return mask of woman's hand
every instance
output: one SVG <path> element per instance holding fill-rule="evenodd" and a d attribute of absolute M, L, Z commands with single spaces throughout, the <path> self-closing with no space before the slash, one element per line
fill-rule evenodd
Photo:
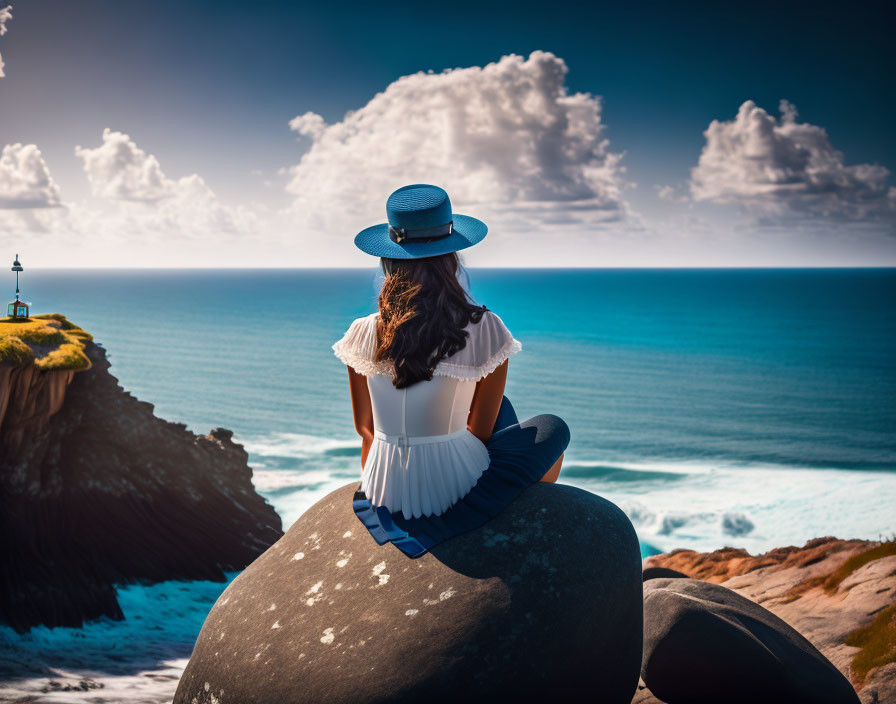
<path fill-rule="evenodd" d="M 498 368 L 478 382 L 474 394 L 468 419 L 468 430 L 484 443 L 490 438 L 498 415 L 503 397 L 509 361 L 505 360 Z"/>
<path fill-rule="evenodd" d="M 363 470 L 374 436 L 374 429 L 372 407 L 366 377 L 354 371 L 351 367 L 347 367 L 349 376 L 350 394 L 355 428 L 362 439 L 361 466 Z"/>

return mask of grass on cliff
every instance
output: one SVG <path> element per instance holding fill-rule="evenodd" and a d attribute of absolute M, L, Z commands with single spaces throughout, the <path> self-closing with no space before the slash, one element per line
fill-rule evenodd
<path fill-rule="evenodd" d="M 896 604 L 881 611 L 871 624 L 852 633 L 845 640 L 845 645 L 861 648 L 852 661 L 852 672 L 853 678 L 857 684 L 862 684 L 871 670 L 889 663 L 896 662 Z"/>
<path fill-rule="evenodd" d="M 59 370 L 81 370 L 89 368 L 91 364 L 85 352 L 86 343 L 93 339 L 91 335 L 66 319 L 62 314 L 42 314 L 26 319 L 0 318 L 0 362 L 20 366 L 27 366 L 33 364 L 42 371 Z"/>
<path fill-rule="evenodd" d="M 865 565 L 876 560 L 891 556 L 896 555 L 896 540 L 887 540 L 880 545 L 853 556 L 827 577 L 823 584 L 825 591 L 830 594 L 834 593 L 845 579 Z"/>

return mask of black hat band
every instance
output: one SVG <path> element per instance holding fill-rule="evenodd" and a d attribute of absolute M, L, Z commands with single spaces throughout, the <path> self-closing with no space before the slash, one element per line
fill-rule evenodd
<path fill-rule="evenodd" d="M 396 228 L 390 225 L 389 228 L 389 236 L 392 241 L 398 243 L 402 243 L 411 241 L 416 242 L 431 242 L 443 239 L 449 236 L 453 233 L 453 221 L 446 224 L 430 228 L 416 229 Z"/>

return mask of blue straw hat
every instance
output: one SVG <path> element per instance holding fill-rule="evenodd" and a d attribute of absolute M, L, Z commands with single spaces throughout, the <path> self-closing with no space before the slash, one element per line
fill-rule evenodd
<path fill-rule="evenodd" d="M 424 184 L 414 184 L 399 188 L 389 196 L 386 206 L 388 223 L 368 227 L 357 234 L 354 240 L 356 246 L 363 251 L 374 256 L 401 259 L 432 257 L 464 249 L 478 243 L 486 236 L 488 228 L 482 221 L 472 217 L 453 213 L 448 195 L 441 187 Z"/>

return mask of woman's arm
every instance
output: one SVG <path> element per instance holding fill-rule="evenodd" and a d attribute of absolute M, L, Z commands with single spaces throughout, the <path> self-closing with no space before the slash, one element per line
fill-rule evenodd
<path fill-rule="evenodd" d="M 363 468 L 372 443 L 374 430 L 372 409 L 366 377 L 354 371 L 355 370 L 348 366 L 351 402 L 355 428 L 362 439 L 361 466 Z"/>
<path fill-rule="evenodd" d="M 477 383 L 468 420 L 468 430 L 484 443 L 490 438 L 498 415 L 503 397 L 508 367 L 508 360 L 506 360 L 494 371 Z"/>
<path fill-rule="evenodd" d="M 491 374 L 478 382 L 475 390 L 468 422 L 468 429 L 484 443 L 490 438 L 500 409 L 505 385 L 508 366 L 508 361 L 506 361 Z M 562 453 L 555 463 L 542 478 L 540 482 L 556 482 L 562 466 L 563 455 Z"/>

